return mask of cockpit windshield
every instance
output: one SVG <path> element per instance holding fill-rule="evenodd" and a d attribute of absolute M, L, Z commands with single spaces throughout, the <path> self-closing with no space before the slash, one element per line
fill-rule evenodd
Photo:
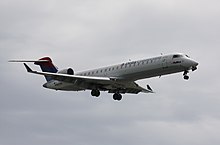
<path fill-rule="evenodd" d="M 182 55 L 177 54 L 172 56 L 174 57 L 172 58 L 178 58 L 182 57 Z"/>

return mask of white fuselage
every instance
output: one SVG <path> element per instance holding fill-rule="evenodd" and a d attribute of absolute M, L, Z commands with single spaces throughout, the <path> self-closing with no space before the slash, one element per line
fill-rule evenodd
<path fill-rule="evenodd" d="M 125 63 L 123 63 L 116 65 L 90 70 L 77 73 L 74 75 L 83 76 L 102 77 L 109 78 L 114 81 L 122 82 L 126 83 L 127 82 L 133 82 L 137 80 L 142 79 L 165 75 L 185 71 L 192 69 L 198 65 L 198 63 L 191 59 L 186 55 L 182 54 L 172 54 L 170 55 L 164 55 L 147 59 L 136 61 L 132 61 Z M 54 80 L 45 83 L 44 87 L 57 90 L 72 90 L 76 91 L 80 90 L 84 90 L 85 84 L 82 82 L 78 83 L 78 82 L 71 83 Z"/>
<path fill-rule="evenodd" d="M 135 81 L 141 79 L 153 77 L 175 73 L 181 72 L 185 70 L 189 70 L 192 66 L 196 65 L 197 63 L 185 55 L 179 54 L 180 57 L 173 58 L 174 55 L 167 55 L 156 57 L 151 58 L 137 61 L 133 61 L 112 66 L 106 67 L 101 68 L 77 73 L 77 75 L 90 76 L 104 77 L 108 77 L 114 79 L 114 78 L 131 81 Z"/>

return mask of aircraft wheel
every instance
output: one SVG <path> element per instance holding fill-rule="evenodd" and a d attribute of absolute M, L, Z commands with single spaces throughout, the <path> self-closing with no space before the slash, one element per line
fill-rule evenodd
<path fill-rule="evenodd" d="M 185 75 L 184 78 L 186 80 L 190 79 L 189 78 L 189 76 Z"/>
<path fill-rule="evenodd" d="M 117 93 L 113 94 L 113 99 L 116 100 L 120 101 L 122 99 L 122 95 L 120 93 Z"/>
<path fill-rule="evenodd" d="M 94 89 L 91 91 L 91 95 L 97 97 L 101 96 L 100 95 L 100 91 L 96 89 Z"/>

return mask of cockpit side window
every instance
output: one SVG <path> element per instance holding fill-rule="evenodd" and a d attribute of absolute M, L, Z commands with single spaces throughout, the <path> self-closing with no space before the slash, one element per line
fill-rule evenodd
<path fill-rule="evenodd" d="M 184 55 L 189 58 L 191 58 L 187 55 Z"/>

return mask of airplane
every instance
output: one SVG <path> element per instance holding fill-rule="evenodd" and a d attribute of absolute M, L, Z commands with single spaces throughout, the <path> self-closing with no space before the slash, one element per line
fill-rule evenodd
<path fill-rule="evenodd" d="M 75 73 L 72 68 L 70 68 L 59 70 L 53 63 L 51 57 L 44 57 L 37 60 L 11 60 L 8 62 L 23 62 L 27 72 L 44 76 L 47 82 L 42 86 L 49 89 L 68 91 L 81 91 L 90 90 L 92 96 L 99 97 L 100 95 L 100 91 L 108 91 L 108 93 L 113 93 L 113 99 L 119 101 L 122 99 L 122 94 L 129 93 L 133 94 L 144 93 L 155 93 L 148 84 L 145 89 L 138 85 L 135 81 L 148 78 L 161 76 L 176 73 L 183 72 L 183 78 L 188 81 L 189 77 L 188 74 L 190 70 L 194 71 L 197 69 L 198 63 L 185 54 L 179 53 L 174 53 L 176 54 L 163 55 L 151 58 L 135 61 L 130 61 L 128 62 L 101 68 Z M 32 62 L 36 65 L 39 65 L 42 71 L 37 71 L 33 70 L 25 63 Z"/>

